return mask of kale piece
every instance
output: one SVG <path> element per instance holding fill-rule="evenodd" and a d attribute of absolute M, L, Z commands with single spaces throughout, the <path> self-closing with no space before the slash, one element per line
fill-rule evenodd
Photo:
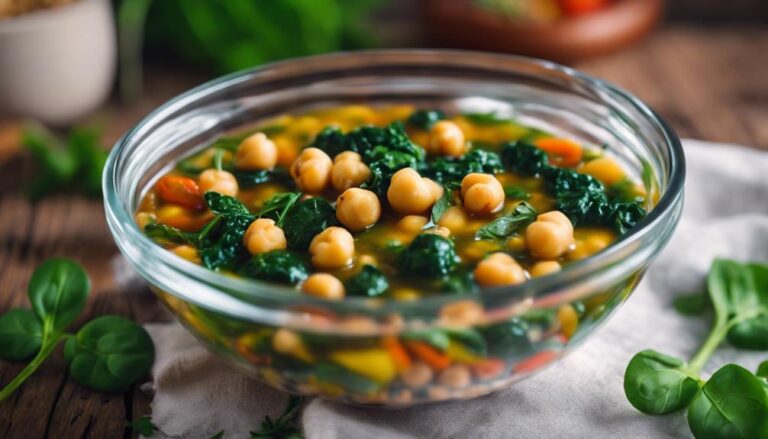
<path fill-rule="evenodd" d="M 406 275 L 430 278 L 436 278 L 447 275 L 455 268 L 458 263 L 458 258 L 453 241 L 436 234 L 421 234 L 414 239 L 411 243 L 401 254 L 398 261 L 401 272 Z"/>

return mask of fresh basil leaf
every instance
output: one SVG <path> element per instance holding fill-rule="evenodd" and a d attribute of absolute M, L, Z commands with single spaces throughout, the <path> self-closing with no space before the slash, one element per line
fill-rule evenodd
<path fill-rule="evenodd" d="M 32 308 L 43 323 L 44 338 L 49 335 L 60 333 L 64 328 L 73 322 L 84 308 L 90 288 L 90 281 L 87 275 L 80 265 L 70 260 L 64 259 L 49 259 L 36 269 L 29 282 L 28 293 Z"/>
<path fill-rule="evenodd" d="M 537 213 L 530 204 L 526 202 L 522 202 L 517 205 L 512 213 L 501 216 L 480 228 L 475 235 L 477 239 L 503 239 L 508 237 L 516 231 L 534 221 L 537 217 Z"/>
<path fill-rule="evenodd" d="M 768 314 L 761 314 L 759 316 L 737 323 L 728 331 L 727 340 L 732 346 L 742 349 L 763 351 L 768 349 Z"/>
<path fill-rule="evenodd" d="M 707 311 L 712 306 L 708 295 L 700 292 L 696 292 L 694 293 L 690 293 L 677 296 L 673 301 L 673 306 L 678 313 L 682 315 L 691 317 L 700 315 Z"/>
<path fill-rule="evenodd" d="M 110 315 L 97 318 L 84 325 L 76 335 L 68 340 L 65 345 L 65 358 L 69 364 L 70 375 L 79 383 L 94 389 L 104 391 L 116 391 L 123 390 L 147 374 L 154 360 L 155 350 L 149 334 L 139 325 L 125 318 Z"/>
<path fill-rule="evenodd" d="M 706 438 L 751 439 L 768 437 L 768 396 L 761 380 L 747 370 L 735 364 L 727 364 L 717 371 L 693 398 L 688 409 L 688 421 L 691 431 L 696 438 Z"/>
<path fill-rule="evenodd" d="M 31 357 L 39 351 L 42 345 L 43 333 L 42 322 L 31 310 L 23 309 L 13 309 L 0 316 L 0 358 L 10 361 L 20 361 Z"/>
<path fill-rule="evenodd" d="M 767 361 L 763 361 L 758 367 L 756 372 L 756 376 L 764 378 L 768 378 L 768 359 Z"/>
<path fill-rule="evenodd" d="M 682 360 L 651 350 L 645 350 L 635 355 L 629 363 L 624 376 L 624 390 L 627 398 L 634 407 L 643 413 L 656 415 L 670 413 L 686 407 L 694 397 L 699 389 L 698 381 L 686 371 L 686 365 Z"/>

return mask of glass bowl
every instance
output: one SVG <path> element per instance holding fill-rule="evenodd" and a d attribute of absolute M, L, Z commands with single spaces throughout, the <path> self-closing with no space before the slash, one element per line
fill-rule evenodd
<path fill-rule="evenodd" d="M 670 127 L 642 102 L 614 86 L 554 63 L 519 57 L 461 51 L 399 50 L 342 53 L 281 62 L 219 78 L 178 96 L 151 113 L 116 143 L 104 171 L 105 206 L 108 225 L 121 252 L 178 319 L 212 351 L 273 386 L 290 392 L 320 396 L 342 402 L 365 405 L 404 406 L 475 397 L 503 388 L 558 360 L 585 340 L 631 293 L 649 264 L 668 242 L 678 222 L 683 204 L 684 158 L 679 140 Z M 240 130 L 272 116 L 322 106 L 356 103 L 377 105 L 404 103 L 453 111 L 492 111 L 502 116 L 510 116 L 527 125 L 605 148 L 653 190 L 652 210 L 634 229 L 595 255 L 565 266 L 560 273 L 533 279 L 518 286 L 487 289 L 479 293 L 438 295 L 408 302 L 355 298 L 332 302 L 299 294 L 293 289 L 248 279 L 228 277 L 189 262 L 156 245 L 139 230 L 132 214 L 153 182 L 182 158 L 202 149 L 221 135 Z"/>

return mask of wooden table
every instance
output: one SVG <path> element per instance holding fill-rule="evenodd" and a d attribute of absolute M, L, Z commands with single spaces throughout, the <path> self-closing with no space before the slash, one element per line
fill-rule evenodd
<path fill-rule="evenodd" d="M 621 85 L 647 102 L 668 119 L 681 136 L 743 144 L 768 150 L 768 28 L 736 28 L 710 29 L 675 27 L 661 30 L 649 39 L 626 51 L 609 57 L 582 63 L 576 67 Z M 143 323 L 170 320 L 170 316 L 161 308 L 147 288 L 129 292 L 118 290 L 112 275 L 112 261 L 117 251 L 105 223 L 101 202 L 70 196 L 56 196 L 32 205 L 21 192 L 22 183 L 33 171 L 27 158 L 17 152 L 12 132 L 0 130 L 0 313 L 14 306 L 27 306 L 26 287 L 31 272 L 43 260 L 54 255 L 75 258 L 85 266 L 93 281 L 93 291 L 83 320 L 107 313 L 121 314 Z M 19 391 L 0 405 L 0 438 L 76 438 L 83 437 L 106 438 L 130 437 L 125 422 L 150 412 L 149 399 L 137 386 L 124 395 L 106 394 L 85 389 L 67 378 L 60 348 Z M 160 102 L 206 78 L 187 73 L 150 70 L 147 75 L 146 98 L 131 107 L 110 104 L 98 118 L 108 126 L 105 142 L 111 144 L 127 129 Z M 0 385 L 9 382 L 23 366 L 0 361 Z"/>

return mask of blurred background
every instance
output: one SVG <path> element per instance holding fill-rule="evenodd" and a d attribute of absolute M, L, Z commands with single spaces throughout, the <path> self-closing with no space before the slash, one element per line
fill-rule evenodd
<path fill-rule="evenodd" d="M 94 284 L 85 318 L 106 313 L 123 315 L 143 324 L 170 319 L 148 291 L 126 295 L 114 260 L 117 250 L 106 226 L 101 199 L 101 171 L 109 149 L 117 139 L 154 108 L 181 92 L 223 74 L 279 59 L 342 50 L 383 47 L 454 47 L 518 53 L 558 60 L 626 88 L 656 109 L 681 136 L 768 149 L 768 0 L 368 0 L 0 0 L 0 311 L 27 303 L 23 292 L 33 268 L 47 257 L 65 255 L 83 263 Z M 0 408 L 0 437 L 125 437 L 125 424 L 135 414 L 149 413 L 149 397 L 136 386 L 128 396 L 91 393 L 65 382 L 62 357 L 55 356 L 26 390 Z M 14 376 L 17 365 L 0 364 L 0 375 Z"/>

